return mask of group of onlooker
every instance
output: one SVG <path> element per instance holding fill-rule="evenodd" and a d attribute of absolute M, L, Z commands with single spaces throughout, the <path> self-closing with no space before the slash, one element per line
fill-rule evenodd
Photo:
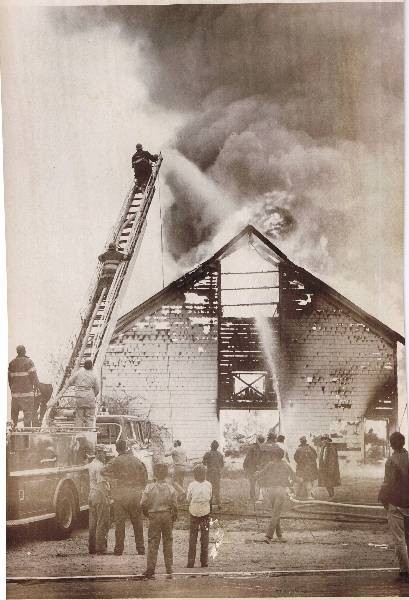
<path fill-rule="evenodd" d="M 329 435 L 325 435 L 320 438 L 319 458 L 316 449 L 308 443 L 306 437 L 302 436 L 298 447 L 293 456 L 296 467 L 294 480 L 296 496 L 302 499 L 313 499 L 313 490 L 314 484 L 318 478 L 318 485 L 327 489 L 330 498 L 334 498 L 334 488 L 341 484 L 337 451 Z M 243 463 L 243 468 L 249 481 L 250 493 L 250 498 L 253 502 L 257 499 L 256 490 L 256 484 L 259 477 L 258 473 L 269 460 L 273 448 L 278 448 L 282 450 L 284 460 L 290 465 L 288 450 L 285 443 L 285 436 L 276 434 L 271 430 L 265 439 L 263 435 L 258 435 L 255 443 L 250 446 Z"/>
<path fill-rule="evenodd" d="M 197 540 L 199 532 L 201 541 L 200 562 L 202 567 L 208 566 L 208 554 L 210 519 L 213 498 L 220 508 L 220 478 L 224 463 L 223 456 L 218 450 L 218 442 L 213 440 L 210 450 L 204 455 L 202 464 L 197 464 L 193 469 L 194 480 L 189 484 L 186 493 L 183 487 L 188 462 L 180 440 L 175 440 L 173 451 L 167 455 L 172 457 L 174 465 L 172 479 L 166 463 L 154 464 L 154 481 L 149 483 L 146 469 L 142 462 L 128 449 L 125 440 L 119 440 L 116 444 L 117 455 L 107 463 L 104 445 L 97 445 L 93 461 L 89 464 L 90 484 L 89 509 L 89 554 L 106 554 L 108 534 L 111 519 L 110 510 L 113 504 L 115 527 L 115 539 L 114 554 L 121 556 L 124 550 L 125 523 L 128 518 L 132 523 L 137 554 L 145 555 L 143 528 L 143 515 L 149 519 L 147 565 L 144 576 L 151 579 L 154 575 L 161 538 L 167 576 L 172 577 L 173 552 L 172 547 L 172 529 L 178 513 L 178 497 L 185 496 L 189 505 L 190 529 L 187 567 L 192 568 L 195 564 Z"/>

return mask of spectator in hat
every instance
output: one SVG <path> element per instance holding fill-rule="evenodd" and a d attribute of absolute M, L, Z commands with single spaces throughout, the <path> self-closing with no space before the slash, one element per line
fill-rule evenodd
<path fill-rule="evenodd" d="M 330 498 L 333 499 L 335 494 L 334 488 L 341 485 L 339 465 L 337 449 L 333 446 L 332 439 L 327 435 L 321 436 L 321 447 L 319 457 L 319 464 L 318 485 L 326 488 Z"/>
<path fill-rule="evenodd" d="M 312 492 L 314 481 L 318 478 L 317 459 L 317 454 L 314 448 L 308 444 L 305 436 L 300 437 L 300 443 L 294 454 L 294 460 L 296 464 L 296 476 L 299 478 L 299 482 L 297 492 L 297 496 L 302 499 L 312 499 Z"/>

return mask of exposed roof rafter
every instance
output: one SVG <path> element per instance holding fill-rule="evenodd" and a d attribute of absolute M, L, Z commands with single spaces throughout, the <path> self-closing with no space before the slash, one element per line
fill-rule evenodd
<path fill-rule="evenodd" d="M 298 271 L 302 277 L 306 279 L 316 291 L 320 291 L 331 298 L 339 305 L 345 308 L 377 332 L 392 341 L 405 344 L 405 338 L 346 298 L 332 287 L 293 262 L 266 237 L 252 225 L 248 225 L 210 258 L 171 283 L 153 296 L 121 317 L 118 321 L 114 335 L 118 334 L 136 319 L 147 312 L 152 312 L 160 301 L 166 296 L 175 298 L 196 279 L 203 276 L 220 260 L 234 251 L 234 246 L 238 245 L 244 238 L 254 236 L 267 248 L 282 261 Z"/>

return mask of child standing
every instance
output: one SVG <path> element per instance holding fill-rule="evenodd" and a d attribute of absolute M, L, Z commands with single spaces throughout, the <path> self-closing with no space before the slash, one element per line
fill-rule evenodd
<path fill-rule="evenodd" d="M 194 481 L 189 484 L 187 492 L 187 499 L 189 504 L 190 524 L 190 532 L 187 568 L 193 568 L 195 563 L 197 539 L 199 530 L 200 530 L 200 538 L 201 548 L 200 557 L 201 567 L 208 567 L 208 561 L 209 531 L 212 491 L 212 486 L 210 482 L 206 480 L 206 467 L 203 465 L 196 465 L 193 470 Z"/>
<path fill-rule="evenodd" d="M 147 568 L 144 574 L 146 578 L 153 579 L 155 572 L 159 547 L 162 537 L 163 552 L 167 578 L 172 578 L 173 553 L 173 535 L 172 537 L 173 524 L 177 517 L 177 494 L 173 487 L 165 481 L 168 474 L 168 468 L 166 464 L 156 464 L 154 467 L 155 482 L 147 485 L 142 495 L 141 502 L 141 507 L 144 514 L 149 517 L 148 538 Z"/>

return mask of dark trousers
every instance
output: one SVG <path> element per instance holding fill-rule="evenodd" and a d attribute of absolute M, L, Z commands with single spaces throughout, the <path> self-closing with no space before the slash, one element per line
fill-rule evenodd
<path fill-rule="evenodd" d="M 190 534 L 189 539 L 188 562 L 188 566 L 194 566 L 195 562 L 198 533 L 200 529 L 200 545 L 201 543 L 200 560 L 201 566 L 203 567 L 208 565 L 208 552 L 209 538 L 210 514 L 200 517 L 190 515 Z"/>
<path fill-rule="evenodd" d="M 157 558 L 161 537 L 162 539 L 163 552 L 166 571 L 168 574 L 172 573 L 173 557 L 173 537 L 172 533 L 173 527 L 173 522 L 170 511 L 160 511 L 162 512 L 150 513 L 149 516 L 148 541 L 147 566 L 147 574 L 154 574 L 156 568 Z"/>
<path fill-rule="evenodd" d="M 136 548 L 137 552 L 144 552 L 143 523 L 142 513 L 140 507 L 140 499 L 141 495 L 132 492 L 121 497 L 114 499 L 115 538 L 115 545 L 114 552 L 118 554 L 122 553 L 124 549 L 125 529 L 126 520 L 129 518 L 132 524 L 134 533 Z"/>
<path fill-rule="evenodd" d="M 256 479 L 255 474 L 256 473 L 247 471 L 246 474 L 247 477 L 249 482 L 249 487 L 250 499 L 255 502 L 256 496 Z"/>
<path fill-rule="evenodd" d="M 34 411 L 34 397 L 26 398 L 12 398 L 11 407 L 11 419 L 15 427 L 18 423 L 19 412 L 23 410 L 24 427 L 33 427 Z"/>
<path fill-rule="evenodd" d="M 174 468 L 174 481 L 183 488 L 183 484 L 185 475 L 185 468 L 176 466 Z"/>
<path fill-rule="evenodd" d="M 207 479 L 212 485 L 212 504 L 217 504 L 220 508 L 220 487 L 221 473 L 218 471 L 207 471 Z"/>
<path fill-rule="evenodd" d="M 97 492 L 91 492 L 89 500 L 89 554 L 101 553 L 105 553 L 107 549 L 107 539 L 110 522 L 110 507 L 108 499 L 106 495 L 99 491 Z"/>

